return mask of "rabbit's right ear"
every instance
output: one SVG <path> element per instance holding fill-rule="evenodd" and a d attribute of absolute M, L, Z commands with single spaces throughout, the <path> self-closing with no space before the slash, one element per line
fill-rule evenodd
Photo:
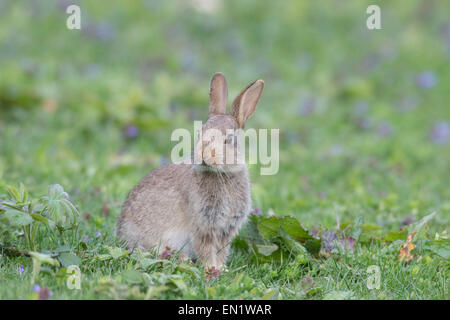
<path fill-rule="evenodd" d="M 226 112 L 227 99 L 228 95 L 227 83 L 224 75 L 220 72 L 213 75 L 210 84 L 210 89 L 209 114 L 225 114 Z"/>
<path fill-rule="evenodd" d="M 264 80 L 257 80 L 244 89 L 234 100 L 231 108 L 230 113 L 237 121 L 241 129 L 244 127 L 245 123 L 248 119 L 254 112 L 257 104 L 261 96 L 264 86 Z"/>

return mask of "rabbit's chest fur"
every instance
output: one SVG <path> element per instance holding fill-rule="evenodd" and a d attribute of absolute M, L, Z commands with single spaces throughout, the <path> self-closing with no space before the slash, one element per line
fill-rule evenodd
<path fill-rule="evenodd" d="M 217 237 L 226 239 L 234 235 L 244 221 L 250 209 L 251 204 L 250 195 L 250 184 L 248 178 L 248 172 L 244 170 L 238 173 L 218 173 L 214 172 L 208 173 L 202 173 L 197 177 L 198 181 L 198 189 L 196 194 L 199 198 L 196 203 L 195 210 L 199 218 L 199 226 L 207 233 L 213 234 Z"/>

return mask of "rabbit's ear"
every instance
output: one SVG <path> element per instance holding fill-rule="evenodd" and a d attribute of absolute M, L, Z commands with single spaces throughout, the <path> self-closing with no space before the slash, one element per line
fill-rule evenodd
<path fill-rule="evenodd" d="M 228 95 L 227 83 L 224 75 L 220 72 L 213 75 L 210 84 L 210 91 L 209 114 L 225 114 L 226 112 L 227 99 Z"/>
<path fill-rule="evenodd" d="M 237 96 L 233 102 L 230 113 L 234 117 L 235 117 L 240 127 L 243 128 L 245 123 L 248 119 L 254 112 L 257 104 L 261 96 L 264 86 L 264 80 L 258 80 L 251 84 L 246 88 Z"/>

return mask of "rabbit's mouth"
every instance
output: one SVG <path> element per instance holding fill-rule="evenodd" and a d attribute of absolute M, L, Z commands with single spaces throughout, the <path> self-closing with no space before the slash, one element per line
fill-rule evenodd
<path fill-rule="evenodd" d="M 233 165 L 225 165 L 217 164 L 211 165 L 202 160 L 202 164 L 194 165 L 194 169 L 197 171 L 202 172 L 226 173 L 232 173 L 239 172 L 245 169 L 245 165 L 241 165 L 237 164 Z"/>
<path fill-rule="evenodd" d="M 206 163 L 203 159 L 201 163 L 201 164 L 193 166 L 199 171 L 215 172 L 219 172 L 223 170 L 222 165 L 214 165 Z"/>

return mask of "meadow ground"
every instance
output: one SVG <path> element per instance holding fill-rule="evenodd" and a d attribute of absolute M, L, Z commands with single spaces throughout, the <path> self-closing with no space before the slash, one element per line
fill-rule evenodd
<path fill-rule="evenodd" d="M 0 1 L 0 211 L 0 299 L 103 299 L 142 298 L 165 299 L 449 299 L 449 277 L 450 159 L 449 145 L 450 133 L 450 41 L 449 2 L 439 1 L 398 1 L 381 3 L 382 30 L 369 31 L 366 27 L 368 1 L 235 1 L 201 1 L 212 6 L 197 8 L 185 1 L 109 1 L 107 6 L 98 1 L 75 1 L 82 9 L 82 30 L 68 30 L 65 25 L 67 1 Z M 149 171 L 168 161 L 173 144 L 169 136 L 175 128 L 193 129 L 193 120 L 206 120 L 209 79 L 216 70 L 226 73 L 231 99 L 252 80 L 265 79 L 265 90 L 249 128 L 280 128 L 280 163 L 277 175 L 261 176 L 258 165 L 251 165 L 253 216 L 233 243 L 227 271 L 220 275 L 206 274 L 198 263 L 182 263 L 174 256 L 158 257 L 142 251 L 126 252 L 116 240 L 114 230 L 122 202 L 132 187 Z M 67 266 L 78 265 L 81 273 L 80 291 L 67 287 Z"/>

